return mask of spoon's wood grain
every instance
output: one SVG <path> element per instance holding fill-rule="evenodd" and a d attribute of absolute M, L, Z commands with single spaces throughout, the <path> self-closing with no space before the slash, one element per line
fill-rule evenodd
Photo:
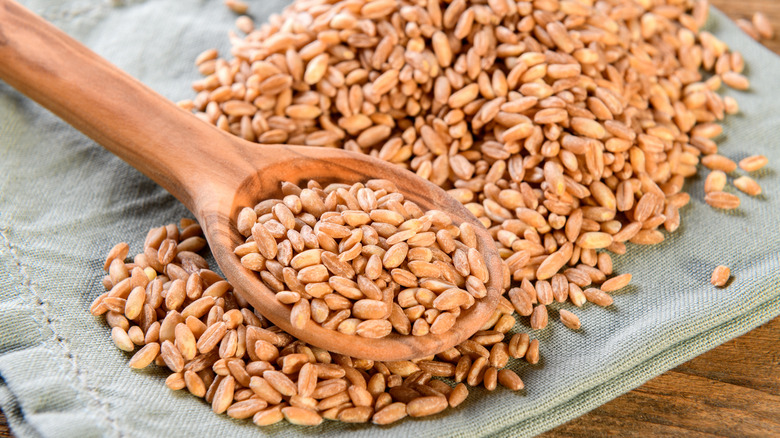
<path fill-rule="evenodd" d="M 199 220 L 216 260 L 226 277 L 249 302 L 276 325 L 302 340 L 325 349 L 355 357 L 386 361 L 428 356 L 456 345 L 478 330 L 495 310 L 503 279 L 501 262 L 491 236 L 465 208 L 438 187 L 410 172 L 371 157 L 331 148 L 253 144 L 218 130 L 179 108 L 20 5 L 10 0 L 0 0 L 0 78 L 42 105 L 151 178 L 180 200 Z M 402 193 L 425 209 L 440 209 L 449 213 L 457 224 L 467 220 L 477 227 L 480 252 L 484 255 L 490 274 L 487 296 L 463 314 L 449 333 L 416 337 L 393 335 L 377 340 L 346 335 L 323 328 L 311 321 L 300 331 L 289 324 L 289 307 L 280 304 L 254 273 L 244 268 L 231 250 L 245 240 L 234 226 L 240 208 L 256 204 L 259 200 L 280 195 L 280 181 L 299 183 L 311 179 L 352 183 L 380 177 L 394 181 Z"/>

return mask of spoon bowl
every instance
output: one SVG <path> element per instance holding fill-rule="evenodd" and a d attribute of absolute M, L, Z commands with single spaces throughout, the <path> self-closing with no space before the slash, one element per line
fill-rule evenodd
<path fill-rule="evenodd" d="M 503 282 L 502 262 L 490 234 L 468 210 L 437 186 L 398 166 L 364 155 L 333 148 L 254 144 L 217 129 L 179 108 L 20 5 L 10 0 L 0 1 L 0 78 L 57 115 L 158 183 L 183 203 L 199 221 L 218 265 L 239 294 L 256 309 L 277 326 L 301 340 L 324 349 L 353 357 L 385 361 L 404 360 L 429 356 L 455 346 L 479 330 L 495 311 Z M 479 250 L 483 256 L 490 275 L 487 295 L 461 314 L 451 331 L 439 335 L 405 336 L 394 333 L 382 339 L 370 339 L 326 329 L 311 320 L 300 330 L 290 325 L 290 307 L 279 302 L 254 272 L 243 267 L 232 249 L 245 241 L 235 226 L 240 209 L 269 198 L 281 198 L 281 182 L 303 183 L 307 181 L 355 183 L 375 178 L 392 180 L 406 198 L 418 204 L 423 210 L 436 209 L 449 213 L 456 225 L 468 221 L 475 226 Z"/>
<path fill-rule="evenodd" d="M 368 156 L 330 148 L 317 148 L 297 146 L 239 144 L 240 147 L 269 150 L 277 157 L 288 157 L 271 162 L 263 158 L 256 161 L 244 180 L 233 188 L 233 197 L 228 196 L 213 198 L 218 206 L 204 209 L 202 214 L 198 215 L 214 255 L 226 277 L 243 297 L 278 327 L 304 341 L 328 350 L 353 357 L 385 361 L 404 360 L 428 356 L 452 347 L 465 340 L 480 328 L 492 315 L 496 307 L 503 277 L 501 265 L 491 236 L 463 206 L 437 186 L 421 179 L 412 173 Z M 313 179 L 324 184 L 332 182 L 352 183 L 363 182 L 373 178 L 391 179 L 407 199 L 416 202 L 423 210 L 438 209 L 449 213 L 455 224 L 471 222 L 477 231 L 479 251 L 484 255 L 490 274 L 487 297 L 476 301 L 475 305 L 461 313 L 455 326 L 446 333 L 420 336 L 405 336 L 395 333 L 381 339 L 369 339 L 325 329 L 310 319 L 302 330 L 294 328 L 290 323 L 290 307 L 277 301 L 274 292 L 267 288 L 255 273 L 243 267 L 231 250 L 246 240 L 236 229 L 236 219 L 242 208 L 254 205 L 262 199 L 281 198 L 281 182 L 290 182 L 303 186 L 307 180 Z M 252 162 L 256 155 L 247 160 Z"/>

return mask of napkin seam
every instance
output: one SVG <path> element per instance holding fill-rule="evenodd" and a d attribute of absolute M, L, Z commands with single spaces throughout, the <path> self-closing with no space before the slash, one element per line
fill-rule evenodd
<path fill-rule="evenodd" d="M 79 365 L 76 357 L 73 353 L 66 338 L 62 337 L 56 329 L 51 315 L 48 309 L 50 305 L 37 290 L 36 284 L 28 273 L 26 265 L 21 261 L 17 249 L 4 230 L 0 228 L 0 236 L 22 280 L 21 286 L 28 291 L 34 302 L 28 303 L 32 309 L 34 315 L 36 307 L 40 312 L 40 316 L 33 316 L 39 326 L 48 327 L 52 333 L 51 337 L 60 348 L 62 355 L 71 366 L 70 372 L 77 378 L 75 383 L 71 377 L 69 386 L 79 393 L 86 393 L 93 403 L 87 403 L 97 405 L 113 431 L 119 437 L 123 436 L 115 419 L 111 415 L 106 402 L 102 402 L 98 392 L 88 384 L 86 373 Z M 54 354 L 53 348 L 46 348 Z M 24 412 L 24 408 L 20 404 L 19 408 Z"/>

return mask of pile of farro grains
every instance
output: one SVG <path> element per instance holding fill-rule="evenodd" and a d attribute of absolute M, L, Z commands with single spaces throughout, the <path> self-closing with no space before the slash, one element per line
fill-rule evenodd
<path fill-rule="evenodd" d="M 285 419 L 294 424 L 317 425 L 324 419 L 388 424 L 409 416 L 431 415 L 463 403 L 471 387 L 523 389 L 521 377 L 506 367 L 511 359 L 539 362 L 539 343 L 526 333 L 548 325 L 548 304 L 570 302 L 556 315 L 567 328 L 579 330 L 578 307 L 612 305 L 611 294 L 631 282 L 630 273 L 613 274 L 611 254 L 625 254 L 628 243 L 653 246 L 677 229 L 690 195 L 682 191 L 685 179 L 696 175 L 699 162 L 712 171 L 706 178 L 706 202 L 719 209 L 738 209 L 741 199 L 725 186 L 739 165 L 718 152 L 719 120 L 739 111 L 735 99 L 717 94 L 723 84 L 742 91 L 749 88 L 742 57 L 702 28 L 707 18 L 708 2 L 689 0 L 451 0 L 298 0 L 259 28 L 245 15 L 235 23 L 244 36 L 231 35 L 231 59 L 218 58 L 216 50 L 207 50 L 195 61 L 204 78 L 194 83 L 196 98 L 178 104 L 203 120 L 249 141 L 335 147 L 366 154 L 397 164 L 440 186 L 466 206 L 492 234 L 505 264 L 504 293 L 492 318 L 466 342 L 428 358 L 386 363 L 347 357 L 305 344 L 274 326 L 252 307 L 197 253 L 206 247 L 199 224 L 187 219 L 149 231 L 141 252 L 128 262 L 129 245 L 118 243 L 106 258 L 105 292 L 92 304 L 91 313 L 105 316 L 117 347 L 133 353 L 129 366 L 140 369 L 153 363 L 171 369 L 165 385 L 204 398 L 216 412 L 266 425 Z M 239 213 L 237 227 L 247 240 L 234 251 L 291 310 L 293 326 L 311 320 L 333 330 L 370 337 L 446 332 L 463 309 L 485 294 L 486 271 L 469 226 L 455 226 L 443 212 L 425 211 L 396 192 L 392 182 L 375 180 L 353 185 L 283 184 L 284 199 L 262 200 Z M 733 186 L 752 197 L 761 193 L 760 185 L 747 174 L 767 165 L 766 157 L 753 156 L 738 163 L 745 174 L 733 180 Z M 712 283 L 723 287 L 731 275 L 724 265 L 713 272 Z M 754 20 L 756 35 L 772 37 L 765 20 Z M 227 1 L 236 12 L 246 13 L 245 3 Z"/>

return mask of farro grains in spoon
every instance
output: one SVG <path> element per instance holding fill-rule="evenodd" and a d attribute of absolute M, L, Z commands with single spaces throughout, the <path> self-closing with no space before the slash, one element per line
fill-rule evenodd
<path fill-rule="evenodd" d="M 346 334 L 372 338 L 385 337 L 394 331 L 402 335 L 443 334 L 452 328 L 462 310 L 466 310 L 487 295 L 488 270 L 480 253 L 476 249 L 477 241 L 471 224 L 455 225 L 447 214 L 433 210 L 424 212 L 414 202 L 405 200 L 391 181 L 371 180 L 364 184 L 331 184 L 323 188 L 313 180 L 303 189 L 291 183 L 283 184 L 284 199 L 264 200 L 252 208 L 247 206 L 238 214 L 237 227 L 248 239 L 234 250 L 246 268 L 255 271 L 281 302 L 292 306 L 290 319 L 293 326 L 301 328 L 311 319 L 323 326 Z"/>
<path fill-rule="evenodd" d="M 539 342 L 523 333 L 512 334 L 515 310 L 524 325 L 547 327 L 547 306 L 554 301 L 611 306 L 614 300 L 605 290 L 617 290 L 631 279 L 626 273 L 611 280 L 611 254 L 625 254 L 628 243 L 655 245 L 680 226 L 681 210 L 691 199 L 682 189 L 686 178 L 696 175 L 699 161 L 718 172 L 734 172 L 737 163 L 720 153 L 714 140 L 723 132 L 719 120 L 740 110 L 735 100 L 716 93 L 724 84 L 740 90 L 749 89 L 742 57 L 701 27 L 707 18 L 707 1 L 598 3 L 592 6 L 572 1 L 510 2 L 499 0 L 486 3 L 378 1 L 329 4 L 299 0 L 260 27 L 241 19 L 242 38 L 231 34 L 232 60 L 220 59 L 214 50 L 205 51 L 196 62 L 205 79 L 194 82 L 195 99 L 178 104 L 206 122 L 250 141 L 333 147 L 369 154 L 408 169 L 448 190 L 490 230 L 506 263 L 507 291 L 491 321 L 469 340 L 434 357 L 399 363 L 374 363 L 331 354 L 296 341 L 255 314 L 207 266 L 188 273 L 183 302 L 174 281 L 186 279 L 177 262 L 153 238 L 139 260 L 148 279 L 162 273 L 135 320 L 145 343 L 159 345 L 181 324 L 192 331 L 199 353 L 183 366 L 185 386 L 229 415 L 252 416 L 258 425 L 287 419 L 298 424 L 318 424 L 321 418 L 387 423 L 411 415 L 439 411 L 443 396 L 454 406 L 462 401 L 461 384 L 448 393 L 433 375 L 492 389 L 496 381 L 516 390 L 524 385 L 505 371 L 503 357 L 524 358 L 531 364 L 539 363 Z M 296 320 L 317 319 L 337 330 L 357 331 L 362 322 L 347 309 L 338 310 L 316 294 L 329 289 L 333 270 L 305 264 L 293 278 L 275 265 L 291 257 L 295 238 L 256 225 L 289 221 L 282 199 L 241 214 L 237 227 L 253 240 L 236 249 L 246 267 L 257 270 L 266 284 L 290 285 L 305 268 L 303 292 L 280 289 L 277 298 L 297 307 Z M 130 294 L 113 281 L 125 274 L 119 263 L 103 283 L 111 290 L 94 303 L 92 313 L 105 313 L 110 324 L 130 325 L 122 310 Z M 391 325 L 395 331 L 422 334 L 431 329 L 431 309 L 408 300 L 409 307 L 398 306 L 409 322 Z M 740 198 L 724 191 L 719 177 L 710 182 L 706 201 L 719 208 L 738 208 Z M 314 185 L 300 200 L 322 210 L 329 194 Z M 360 370 L 374 404 L 372 418 L 353 387 L 364 386 L 353 370 Z M 368 253 L 360 268 L 381 276 L 386 266 Z M 579 318 L 564 309 L 559 314 L 570 329 L 580 328 Z M 306 363 L 316 366 L 322 382 L 311 384 L 311 374 L 299 375 Z M 178 370 L 179 362 L 166 346 L 168 359 L 153 359 Z M 440 295 L 433 291 L 412 298 L 428 303 Z M 380 314 L 367 303 L 360 312 L 369 317 Z M 235 310 L 245 319 L 243 323 L 226 315 Z M 155 346 L 133 363 L 140 367 Z M 259 397 L 263 403 L 232 406 Z M 226 407 L 228 393 L 233 392 L 235 404 Z M 117 345 L 130 346 L 119 332 Z M 372 327 L 367 334 L 385 333 Z"/>

